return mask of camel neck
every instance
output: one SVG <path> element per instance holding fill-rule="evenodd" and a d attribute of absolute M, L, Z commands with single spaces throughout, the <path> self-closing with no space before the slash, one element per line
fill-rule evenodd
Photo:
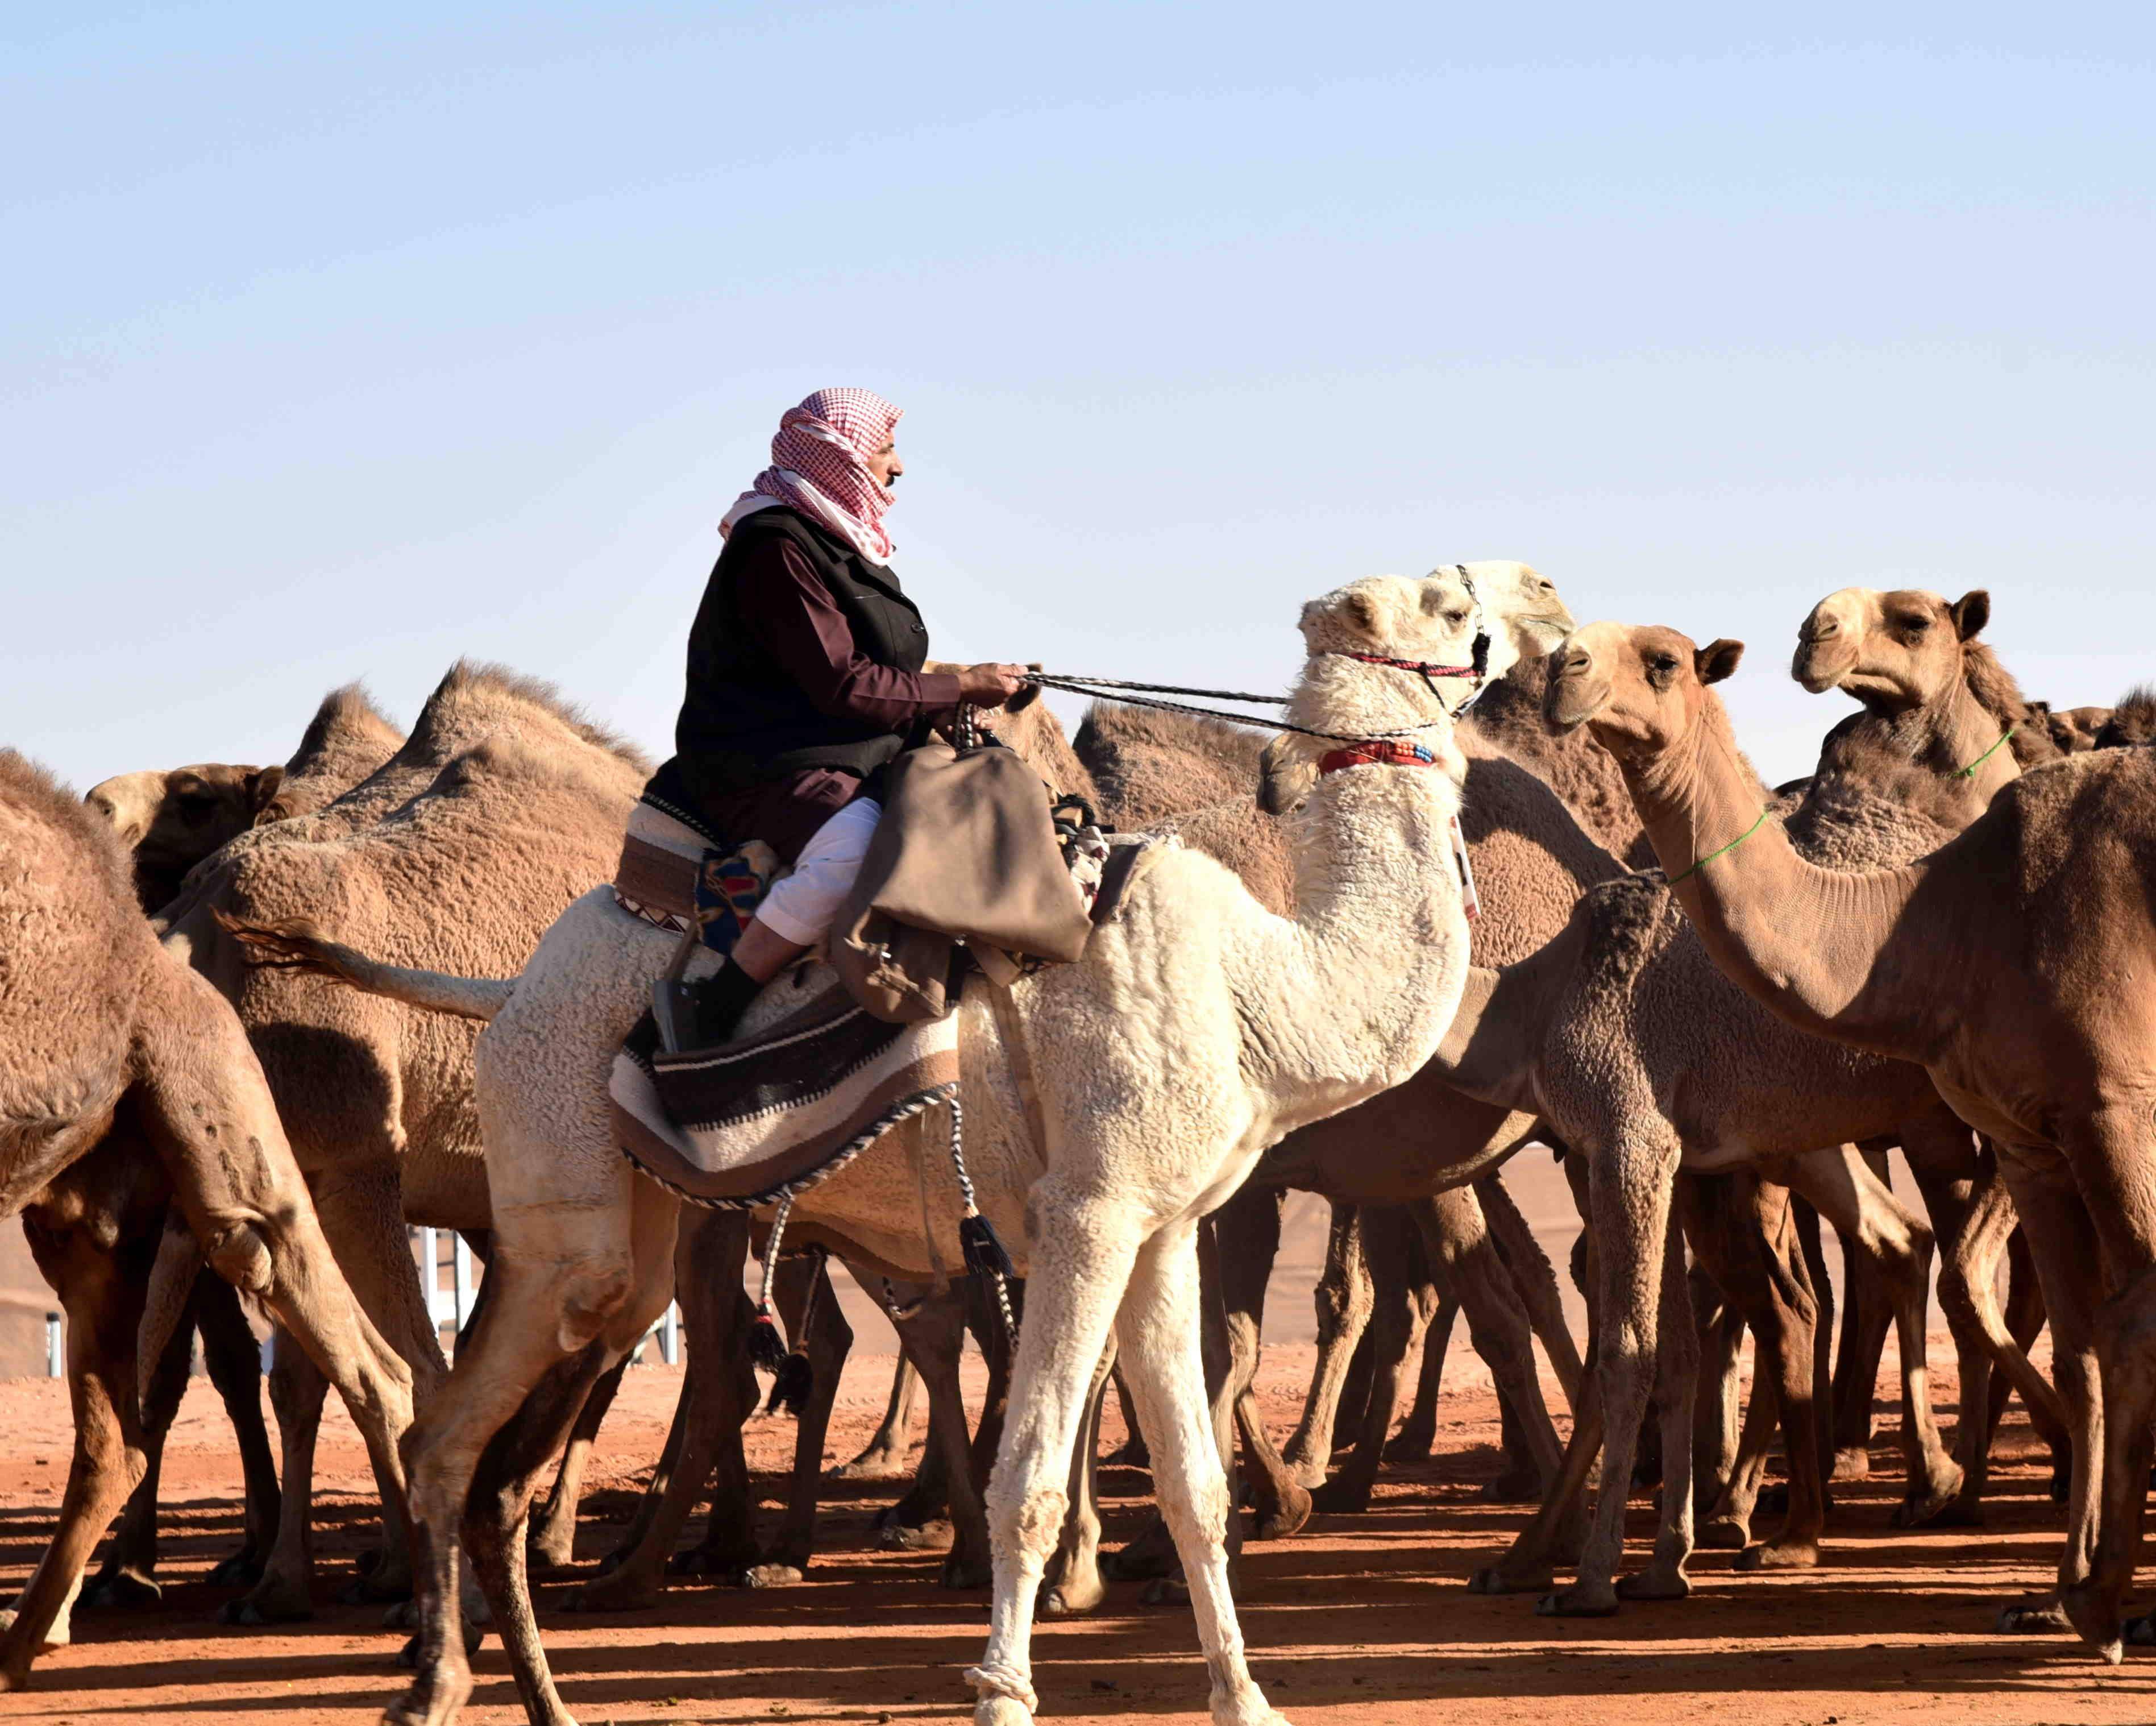
<path fill-rule="evenodd" d="M 1534 1079 L 1554 999 L 1549 983 L 1562 984 L 1567 968 L 1558 958 L 1574 937 L 1570 926 L 1532 956 L 1503 968 L 1470 966 L 1458 1009 L 1430 1064 L 1455 1090 L 1479 1101 L 1527 1112 L 1540 1112 Z"/>
<path fill-rule="evenodd" d="M 2020 764 L 2010 747 L 2001 742 L 2011 723 L 1982 704 L 1964 679 L 1958 679 L 1938 700 L 1898 712 L 1868 712 L 1866 728 L 1875 728 L 1896 753 L 1937 774 L 1969 782 L 1979 808 L 1988 804 L 1995 793 L 2020 775 Z"/>
<path fill-rule="evenodd" d="M 1799 1027 L 1890 1054 L 1911 1056 L 1910 1041 L 1924 1039 L 1933 992 L 1901 983 L 1905 968 L 1882 962 L 1889 945 L 1909 939 L 1909 906 L 1928 865 L 1853 875 L 1820 868 L 1798 855 L 1779 818 L 1759 819 L 1767 793 L 1738 750 L 1719 699 L 1708 691 L 1697 721 L 1678 746 L 1645 762 L 1624 764 L 1626 783 L 1676 898 L 1719 969 Z"/>

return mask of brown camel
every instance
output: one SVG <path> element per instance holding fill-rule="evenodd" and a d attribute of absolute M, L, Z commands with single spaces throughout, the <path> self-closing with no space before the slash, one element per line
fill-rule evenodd
<path fill-rule="evenodd" d="M 546 686 L 495 667 L 464 663 L 447 674 L 395 754 L 341 795 L 239 837 L 192 876 L 168 916 L 167 943 L 233 1000 L 260 1057 L 328 1235 L 363 1305 L 411 1366 L 421 1406 L 447 1369 L 407 1244 L 407 1221 L 477 1232 L 490 1228 L 491 1212 L 471 1093 L 472 1026 L 461 1020 L 335 989 L 310 977 L 249 967 L 220 920 L 302 917 L 384 953 L 468 970 L 516 970 L 560 908 L 613 871 L 628 811 L 649 769 L 635 751 L 585 722 Z M 271 1382 L 285 1444 L 284 1505 L 275 1548 L 260 1583 L 227 1610 L 239 1622 L 283 1621 L 310 1613 L 308 1533 L 312 1448 L 323 1387 L 302 1356 L 279 1351 Z M 365 751 L 346 724 L 329 724 L 314 742 L 322 772 L 285 780 L 300 796 Z M 358 1591 L 385 1599 L 408 1590 L 409 1571 L 394 1543 Z"/>
<path fill-rule="evenodd" d="M 2141 746 L 2156 740 L 2156 688 L 2143 685 L 2129 691 L 2115 708 L 2111 710 L 2093 742 L 2093 747 L 2111 748 Z"/>
<path fill-rule="evenodd" d="M 2132 1577 L 2148 1478 L 2155 1381 L 2148 1331 L 2156 1317 L 2156 1201 L 2148 1179 L 2156 1072 L 2156 756 L 2146 749 L 2093 751 L 2042 768 L 2003 789 L 1981 817 L 1938 850 L 1901 866 L 1856 875 L 1820 868 L 1801 855 L 1782 824 L 1762 815 L 1756 778 L 1737 751 L 1726 712 L 1709 686 L 1736 669 L 1742 645 L 1722 640 L 1703 649 L 1669 629 L 1594 624 L 1558 649 L 1548 704 L 1553 724 L 1584 726 L 1618 760 L 1686 917 L 1717 968 L 1792 1027 L 1873 1055 L 1920 1064 L 1960 1118 L 1994 1141 L 2034 1254 L 2053 1331 L 2055 1379 L 2066 1409 L 2074 1451 L 2060 1605 L 2071 1626 L 2109 1660 L 2121 1654 L 2120 1602 Z"/>
<path fill-rule="evenodd" d="M 157 1492 L 164 1439 L 186 1387 L 192 1332 L 201 1331 L 205 1363 L 233 1423 L 246 1487 L 243 1547 L 213 1570 L 212 1581 L 252 1585 L 260 1578 L 280 1514 L 279 1479 L 261 1410 L 259 1349 L 230 1284 L 206 1267 L 187 1276 L 201 1257 L 182 1214 L 154 1200 L 165 1186 L 155 1150 L 124 1112 L 104 1141 L 24 1210 L 24 1227 L 44 1237 L 43 1261 L 72 1278 L 130 1277 L 150 1263 L 143 1332 L 149 1343 L 141 1412 L 145 1464 L 143 1477 L 117 1522 L 102 1567 L 84 1591 L 86 1605 L 130 1605 L 157 1599 Z M 135 885 L 145 912 L 157 912 L 192 866 L 249 827 L 341 792 L 386 760 L 401 738 L 353 685 L 326 697 L 288 764 L 267 769 L 216 765 L 125 775 L 104 782 L 85 797 L 86 806 L 113 824 L 123 846 L 132 846 Z M 65 1616 L 46 1633 L 51 1641 L 68 1633 Z M 79 1302 L 101 1298 L 78 1290 Z"/>
<path fill-rule="evenodd" d="M 18 755 L 0 752 L 0 957 L 9 981 L 0 1004 L 0 1215 L 22 1210 L 102 1139 L 123 1111 L 138 1123 L 213 1266 L 279 1316 L 346 1400 L 382 1476 L 402 1490 L 398 1443 L 412 1415 L 409 1374 L 356 1303 L 321 1230 L 258 1062 L 228 1004 L 160 947 L 133 897 L 131 866 L 109 825 Z M 147 1267 L 138 1256 L 125 1276 L 82 1275 L 48 1259 L 45 1274 L 69 1292 L 69 1376 L 77 1438 L 61 1513 L 63 1536 L 48 1549 L 0 1638 L 0 1688 L 20 1687 L 48 1631 L 74 1594 L 91 1547 L 144 1468 L 136 1385 L 136 1341 Z M 143 1193 L 143 1204 L 162 1205 L 166 1193 Z"/>

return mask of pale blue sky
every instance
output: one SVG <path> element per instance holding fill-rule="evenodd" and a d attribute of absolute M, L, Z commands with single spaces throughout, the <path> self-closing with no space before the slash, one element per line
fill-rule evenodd
<path fill-rule="evenodd" d="M 679 698 L 682 638 L 716 547 L 716 517 L 758 467 L 779 410 L 820 384 L 870 386 L 906 408 L 897 562 L 944 653 L 1171 681 L 1277 686 L 1296 662 L 1298 603 L 1358 574 L 1520 556 L 1555 577 L 1578 612 L 1747 639 L 1755 655 L 1729 691 L 1746 742 L 1772 778 L 1799 773 L 1844 702 L 1805 697 L 1785 676 L 1796 622 L 1818 596 L 1851 582 L 1994 590 L 1994 636 L 2033 695 L 2101 702 L 2156 668 L 2153 14 L 2142 8 L 1806 7 L 1789 34 L 1717 7 L 441 7 L 364 8 L 75 6 L 0 20 L 0 154 L 8 162 L 0 372 L 0 548 L 8 583 L 0 733 L 74 779 L 200 759 L 280 760 L 325 689 L 357 676 L 403 721 L 459 653 L 538 672 L 663 755 Z"/>

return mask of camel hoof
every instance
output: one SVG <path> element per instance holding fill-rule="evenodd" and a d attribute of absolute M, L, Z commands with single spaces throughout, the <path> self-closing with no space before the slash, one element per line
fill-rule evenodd
<path fill-rule="evenodd" d="M 131 1569 L 116 1568 L 98 1575 L 82 1592 L 81 1605 L 94 1609 L 129 1609 L 155 1604 L 162 1599 L 162 1587 L 154 1580 Z"/>
<path fill-rule="evenodd" d="M 1358 1514 L 1368 1512 L 1372 1493 L 1371 1485 L 1344 1477 L 1336 1477 L 1310 1495 L 1314 1512 L 1327 1514 Z"/>
<path fill-rule="evenodd" d="M 1146 1585 L 1140 1593 L 1140 1603 L 1147 1607 L 1188 1606 L 1190 1597 L 1187 1581 L 1179 1573 L 1155 1578 Z"/>
<path fill-rule="evenodd" d="M 1871 1460 L 1868 1447 L 1850 1447 L 1837 1448 L 1829 1479 L 1835 1482 L 1859 1481 L 1868 1477 Z"/>
<path fill-rule="evenodd" d="M 388 1567 L 377 1566 L 347 1583 L 336 1595 L 337 1604 L 349 1605 L 396 1602 L 411 1599 L 414 1585 L 408 1573 L 388 1574 Z"/>
<path fill-rule="evenodd" d="M 1545 1565 L 1522 1573 L 1512 1573 L 1500 1565 L 1477 1569 L 1471 1576 L 1468 1585 L 1470 1592 L 1490 1596 L 1529 1592 L 1549 1588 L 1553 1581 L 1552 1567 Z"/>
<path fill-rule="evenodd" d="M 1256 1520 L 1254 1528 L 1255 1538 L 1267 1539 L 1291 1537 L 1306 1525 L 1313 1512 L 1313 1497 L 1301 1488 L 1290 1484 L 1281 1496 L 1273 1509 Z"/>
<path fill-rule="evenodd" d="M 419 1629 L 421 1612 L 417 1600 L 409 1600 L 391 1605 L 382 1615 L 382 1624 L 384 1629 L 413 1631 Z"/>
<path fill-rule="evenodd" d="M 1243 1697 L 1216 1702 L 1210 1710 L 1212 1726 L 1291 1726 L 1286 1718 L 1271 1708 L 1255 1687 Z"/>
<path fill-rule="evenodd" d="M 1679 1573 L 1673 1577 L 1650 1570 L 1620 1577 L 1616 1585 L 1616 1593 L 1620 1600 L 1625 1601 L 1650 1601 L 1687 1599 L 1691 1590 L 1688 1580 Z"/>
<path fill-rule="evenodd" d="M 798 1565 L 781 1562 L 760 1564 L 749 1568 L 743 1573 L 741 1585 L 752 1589 L 763 1589 L 795 1585 L 805 1581 L 805 1562 Z"/>
<path fill-rule="evenodd" d="M 1594 1588 L 1584 1584 L 1543 1595 L 1537 1603 L 1537 1615 L 1549 1617 L 1610 1617 L 1617 1615 L 1619 1607 L 1614 1591 L 1605 1585 Z"/>
<path fill-rule="evenodd" d="M 1042 1616 L 1065 1617 L 1085 1616 L 1096 1610 L 1106 1597 L 1106 1590 L 1096 1573 L 1086 1585 L 1070 1579 L 1050 1586 L 1044 1586 L 1038 1597 L 1037 1610 Z"/>
<path fill-rule="evenodd" d="M 1477 1490 L 1476 1497 L 1482 1503 L 1512 1504 L 1540 1503 L 1543 1494 L 1543 1482 L 1531 1465 L 1516 1469 L 1509 1469 Z"/>
<path fill-rule="evenodd" d="M 439 1688 L 424 1676 L 415 1681 L 404 1697 L 386 1709 L 382 1718 L 382 1726 L 444 1726 L 456 1717 L 472 1689 L 472 1679 L 467 1672 L 439 1681 Z"/>
<path fill-rule="evenodd" d="M 1033 1726 L 1034 1714 L 1022 1704 L 1012 1698 L 999 1696 L 983 1698 L 976 1705 L 973 1715 L 973 1726 Z"/>
<path fill-rule="evenodd" d="M 564 1602 L 567 1610 L 599 1613 L 639 1610 L 656 1604 L 663 1590 L 629 1571 L 618 1570 L 572 1591 Z"/>
<path fill-rule="evenodd" d="M 2014 1635 L 2066 1633 L 2072 1629 L 2060 1603 L 2054 1597 L 2039 1596 L 2008 1604 L 2000 1609 L 1996 1625 L 1999 1633 Z"/>
<path fill-rule="evenodd" d="M 574 1561 L 572 1549 L 564 1549 L 552 1544 L 543 1545 L 536 1542 L 526 1545 L 526 1563 L 528 1574 L 547 1576 L 572 1567 Z"/>
<path fill-rule="evenodd" d="M 884 1549 L 919 1551 L 947 1551 L 955 1539 L 952 1525 L 947 1521 L 937 1519 L 914 1527 L 895 1523 L 885 1525 L 877 1531 L 876 1544 Z"/>
<path fill-rule="evenodd" d="M 71 1615 L 64 1610 L 60 1616 L 48 1631 L 44 1638 L 28 1655 L 32 1658 L 48 1654 L 69 1645 L 71 1641 Z M 28 1684 L 28 1667 L 27 1661 L 20 1670 L 0 1673 L 0 1691 L 23 1687 Z M 18 1615 L 13 1605 L 0 1609 L 0 1633 L 12 1628 Z"/>
<path fill-rule="evenodd" d="M 1178 1561 L 1172 1542 L 1163 1523 L 1157 1520 L 1122 1549 L 1106 1554 L 1101 1559 L 1101 1569 L 1108 1580 L 1117 1581 L 1145 1581 L 1173 1573 Z"/>
<path fill-rule="evenodd" d="M 1959 1497 L 1963 1482 L 1960 1468 L 1949 1463 L 1946 1471 L 1935 1477 L 1933 1484 L 1912 1490 L 1897 1506 L 1889 1520 L 1897 1528 L 1918 1528 L 1933 1525 Z"/>
<path fill-rule="evenodd" d="M 1739 1571 L 1810 1568 L 1819 1564 L 1819 1549 L 1816 1542 L 1778 1539 L 1748 1547 L 1738 1555 L 1732 1568 Z"/>
<path fill-rule="evenodd" d="M 232 1587 L 252 1587 L 261 1580 L 266 1570 L 266 1561 L 250 1544 L 215 1565 L 207 1580 L 213 1585 Z"/>
<path fill-rule="evenodd" d="M 1149 1448 L 1142 1440 L 1132 1439 L 1127 1441 L 1116 1451 L 1102 1459 L 1101 1466 L 1125 1467 L 1149 1472 L 1151 1467 Z"/>
<path fill-rule="evenodd" d="M 902 1453 L 878 1451 L 864 1453 L 848 1462 L 835 1465 L 825 1472 L 824 1478 L 834 1481 L 872 1481 L 892 1478 L 903 1472 L 905 1458 Z"/>
<path fill-rule="evenodd" d="M 2156 1614 L 2130 1620 L 2124 1627 L 2124 1640 L 2136 1646 L 2156 1646 Z"/>
<path fill-rule="evenodd" d="M 963 1559 L 954 1553 L 945 1559 L 939 1575 L 939 1585 L 947 1590 L 959 1591 L 972 1590 L 988 1587 L 992 1580 L 992 1567 L 989 1560 Z"/>
<path fill-rule="evenodd" d="M 700 1547 L 670 1555 L 665 1568 L 669 1575 L 713 1578 L 737 1585 L 747 1571 L 761 1561 L 761 1553 L 752 1548 L 738 1550 L 724 1550 Z"/>
<path fill-rule="evenodd" d="M 1696 1544 L 1702 1549 L 1727 1549 L 1742 1552 L 1750 1544 L 1748 1522 L 1730 1516 L 1715 1517 L 1702 1523 L 1697 1532 Z"/>
<path fill-rule="evenodd" d="M 1435 1445 L 1435 1432 L 1404 1430 L 1383 1446 L 1380 1453 L 1383 1461 L 1397 1463 L 1412 1463 L 1426 1460 L 1432 1455 Z"/>
<path fill-rule="evenodd" d="M 302 1595 L 297 1595 L 278 1579 L 268 1578 L 247 1595 L 219 1606 L 217 1621 L 231 1626 L 260 1627 L 285 1623 L 307 1621 L 314 1616 L 311 1603 Z"/>
<path fill-rule="evenodd" d="M 2055 1461 L 2047 1492 L 2051 1503 L 2064 1505 L 2069 1494 L 2071 1479 L 2070 1465 Z"/>

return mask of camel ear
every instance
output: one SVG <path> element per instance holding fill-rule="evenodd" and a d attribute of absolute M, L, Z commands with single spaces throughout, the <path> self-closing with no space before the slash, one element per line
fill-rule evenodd
<path fill-rule="evenodd" d="M 1373 596 L 1366 592 L 1356 591 L 1348 593 L 1342 601 L 1340 610 L 1345 619 L 1366 636 L 1375 638 L 1378 626 L 1378 609 Z"/>
<path fill-rule="evenodd" d="M 1288 734 L 1276 735 L 1261 751 L 1256 801 L 1262 812 L 1276 816 L 1289 814 L 1306 799 L 1316 777 L 1313 765 L 1294 751 Z"/>
<path fill-rule="evenodd" d="M 281 788 L 285 769 L 280 764 L 249 773 L 245 783 L 248 807 L 251 814 L 259 814 Z"/>
<path fill-rule="evenodd" d="M 1974 589 L 1964 595 L 1951 609 L 1960 640 L 1965 641 L 1975 637 L 1989 621 L 1990 602 L 1988 590 Z"/>
<path fill-rule="evenodd" d="M 1699 682 L 1703 685 L 1710 685 L 1725 680 L 1737 670 L 1745 647 L 1742 642 L 1726 639 L 1717 640 L 1695 653 L 1695 671 Z"/>

